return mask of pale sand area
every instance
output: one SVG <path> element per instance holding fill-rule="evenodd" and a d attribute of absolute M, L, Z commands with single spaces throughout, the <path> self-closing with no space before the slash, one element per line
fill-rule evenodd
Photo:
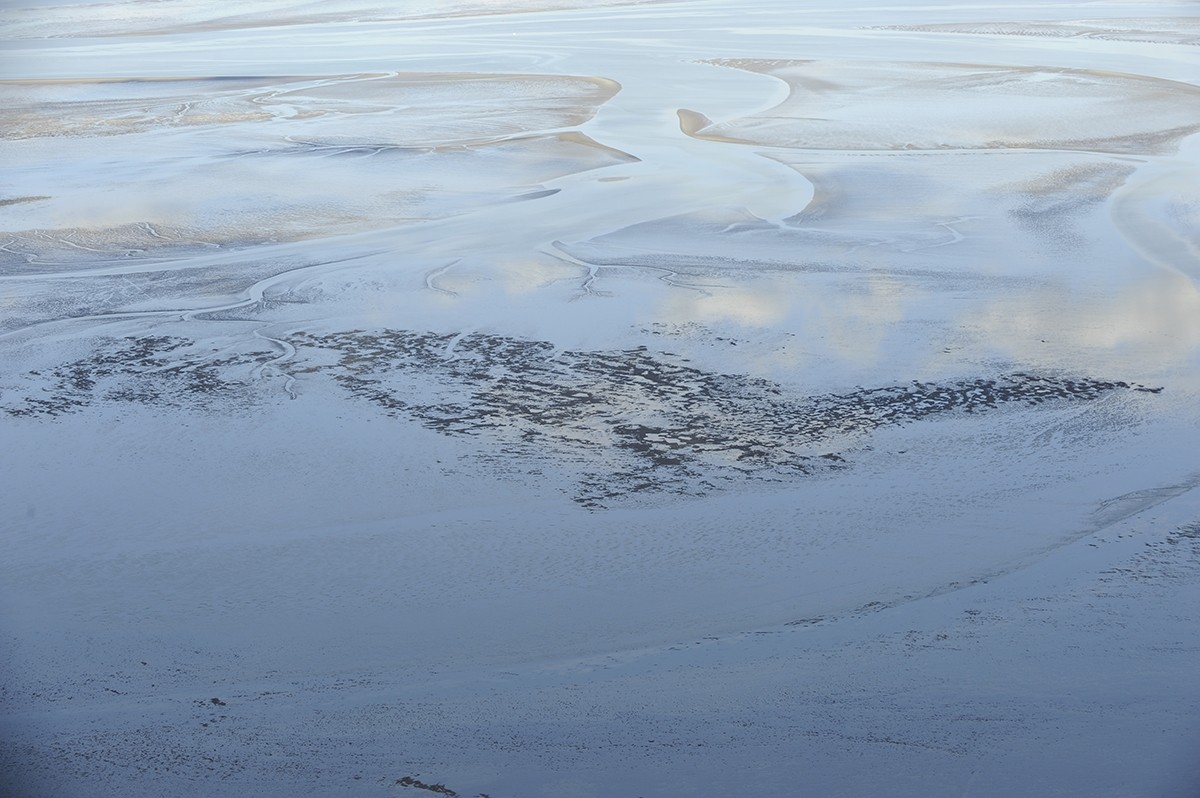
<path fill-rule="evenodd" d="M 791 0 L 691 1 L 574 7 L 552 4 L 438 6 L 448 17 L 397 19 L 372 4 L 242 5 L 240 22 L 219 4 L 23 4 L 7 50 L 10 95 L 29 137 L 0 139 L 5 260 L 0 265 L 0 672 L 0 791 L 7 795 L 388 795 L 593 796 L 1191 796 L 1200 741 L 1196 657 L 1200 300 L 1193 258 L 1197 235 L 1194 47 L 1171 42 L 892 30 L 897 25 L 1073 24 L 1098 6 L 858 3 L 798 8 Z M 1112 25 L 1171 32 L 1175 6 L 1111 3 Z M 680 129 L 680 108 L 720 133 Z"/>
<path fill-rule="evenodd" d="M 55 136 L 91 137 L 142 132 L 166 128 L 289 121 L 287 138 L 310 138 L 321 142 L 329 132 L 346 144 L 419 147 L 445 147 L 475 144 L 540 129 L 578 126 L 594 115 L 595 109 L 620 89 L 613 81 L 592 77 L 522 74 L 387 73 L 308 76 L 161 78 L 19 81 L 0 81 L 7 116 L 2 138 L 19 140 Z"/>
<path fill-rule="evenodd" d="M 1068 20 L 1059 22 L 1039 21 L 1019 21 L 901 25 L 886 26 L 891 30 L 905 30 L 935 33 L 998 36 L 1089 38 L 1119 42 L 1200 45 L 1200 17 L 1171 17 L 1168 23 L 1160 18 L 1111 18 Z"/>
<path fill-rule="evenodd" d="M 17 81 L 0 83 L 9 118 L 1 137 L 10 141 L 9 191 L 20 193 L 22 184 L 39 186 L 50 194 L 25 198 L 4 217 L 2 253 L 10 274 L 50 272 L 150 257 L 173 257 L 227 247 L 245 248 L 259 243 L 315 238 L 457 214 L 486 205 L 535 197 L 548 180 L 633 159 L 577 131 L 620 87 L 602 78 L 545 75 L 393 74 L 294 77 Z M 45 157 L 55 157 L 61 168 L 48 180 L 43 166 Z M 115 184 L 129 197 L 118 204 L 110 199 Z"/>
<path fill-rule="evenodd" d="M 8 11 L 6 23 L 13 38 L 43 38 L 146 35 L 283 27 L 304 25 L 395 21 L 497 15 L 555 10 L 584 10 L 617 6 L 654 4 L 663 0 L 412 0 L 401 5 L 372 3 L 357 0 L 265 2 L 261 0 L 239 3 L 235 9 L 199 0 L 169 0 L 148 4 L 117 1 L 82 4 L 47 4 L 33 0 L 20 0 Z"/>
<path fill-rule="evenodd" d="M 760 114 L 715 124 L 693 111 L 680 110 L 681 124 L 689 135 L 790 148 L 848 150 L 1036 149 L 1075 150 L 1115 153 L 1170 153 L 1182 138 L 1200 131 L 1200 89 L 1191 84 L 1109 72 L 970 64 L 827 61 L 800 62 L 738 59 L 715 63 L 771 75 L 789 83 L 789 97 L 778 106 Z"/>

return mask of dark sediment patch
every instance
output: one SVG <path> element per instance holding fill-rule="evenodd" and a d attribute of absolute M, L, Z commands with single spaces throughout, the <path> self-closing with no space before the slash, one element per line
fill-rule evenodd
<path fill-rule="evenodd" d="M 234 368 L 243 370 L 269 357 L 270 353 L 240 353 L 217 357 L 210 351 L 194 351 L 194 342 L 185 338 L 162 336 L 144 336 L 109 340 L 90 355 L 43 371 L 33 371 L 25 375 L 25 386 L 16 390 L 0 387 L 0 410 L 14 417 L 55 417 L 100 403 L 125 403 L 174 408 L 225 410 L 234 402 L 245 400 L 248 386 L 245 379 L 230 373 Z"/>
<path fill-rule="evenodd" d="M 502 472 L 524 462 L 535 474 L 538 462 L 552 464 L 573 479 L 572 499 L 592 509 L 654 495 L 702 496 L 739 480 L 786 481 L 849 467 L 847 453 L 872 431 L 940 416 L 983 414 L 1009 408 L 1092 401 L 1115 391 L 1160 391 L 1123 381 L 1018 372 L 983 378 L 854 389 L 844 393 L 799 396 L 766 379 L 701 370 L 680 357 L 639 348 L 603 351 L 561 350 L 546 342 L 479 333 L 461 335 L 401 330 L 292 335 L 286 339 L 297 351 L 287 364 L 277 363 L 277 352 L 254 347 L 219 356 L 182 338 L 148 337 L 114 340 L 90 356 L 26 376 L 21 390 L 0 388 L 0 410 L 17 417 L 54 417 L 101 401 L 212 410 L 261 400 L 251 377 L 261 365 L 308 380 L 330 378 L 355 398 L 444 435 L 478 438 L 480 456 Z"/>
<path fill-rule="evenodd" d="M 325 367 L 350 394 L 444 434 L 487 437 L 506 455 L 533 456 L 551 451 L 585 465 L 573 498 L 585 507 L 598 508 L 641 493 L 704 495 L 731 478 L 781 480 L 847 467 L 846 459 L 832 447 L 844 446 L 880 427 L 905 424 L 948 413 L 978 414 L 1009 406 L 1029 406 L 1068 401 L 1089 401 L 1116 390 L 1154 390 L 1122 381 L 1017 373 L 990 378 L 857 389 L 841 394 L 794 396 L 766 379 L 704 371 L 642 347 L 613 351 L 557 351 L 550 343 L 483 334 L 460 336 L 408 331 L 384 331 L 292 336 L 294 346 L 340 352 L 338 363 Z"/>

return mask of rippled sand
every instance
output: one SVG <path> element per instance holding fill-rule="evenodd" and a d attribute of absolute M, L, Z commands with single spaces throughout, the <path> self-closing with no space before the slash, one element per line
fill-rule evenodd
<path fill-rule="evenodd" d="M 1195 19 L 1171 3 L 798 5 L 780 0 L 647 2 L 243 3 L 236 8 L 201 0 L 72 4 L 17 0 L 6 10 L 0 198 L 0 614 L 0 790 L 6 795 L 768 795 L 1191 795 L 1200 733 L 1193 638 L 1200 597 L 1196 452 L 1200 393 L 1200 94 L 1195 75 Z"/>

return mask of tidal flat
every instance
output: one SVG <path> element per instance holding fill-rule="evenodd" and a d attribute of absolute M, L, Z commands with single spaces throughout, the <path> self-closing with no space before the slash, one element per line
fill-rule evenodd
<path fill-rule="evenodd" d="M 12 1 L 0 28 L 0 542 L 0 796 L 486 796 L 493 798 L 756 796 L 1194 796 L 1200 784 L 1200 685 L 1194 677 L 1200 597 L 1200 19 L 1173 2 L 786 2 L 775 0 L 268 1 Z"/>

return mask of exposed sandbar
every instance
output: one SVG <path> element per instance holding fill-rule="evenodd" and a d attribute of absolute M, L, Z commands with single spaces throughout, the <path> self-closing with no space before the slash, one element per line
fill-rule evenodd
<path fill-rule="evenodd" d="M 769 111 L 720 122 L 708 122 L 694 112 L 679 113 L 686 134 L 717 141 L 737 141 L 783 148 L 851 150 L 1054 149 L 1136 154 L 1172 153 L 1180 140 L 1200 129 L 1200 87 L 1151 77 L 1094 70 L 919 62 L 815 61 L 736 59 L 711 62 L 777 77 L 790 85 L 789 98 Z"/>

